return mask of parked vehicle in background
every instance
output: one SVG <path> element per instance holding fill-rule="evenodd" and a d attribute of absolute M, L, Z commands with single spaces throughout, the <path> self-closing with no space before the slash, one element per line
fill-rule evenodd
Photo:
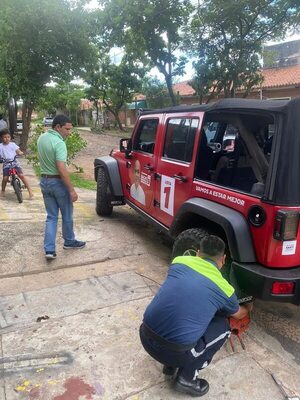
<path fill-rule="evenodd" d="M 22 119 L 17 119 L 17 125 L 16 123 L 17 127 L 17 131 L 22 131 L 23 129 L 23 123 Z"/>
<path fill-rule="evenodd" d="M 46 127 L 52 127 L 53 119 L 53 117 L 49 116 L 48 117 L 44 117 L 43 121 L 43 125 Z"/>
<path fill-rule="evenodd" d="M 300 305 L 300 231 L 299 226 L 300 204 L 300 159 L 299 155 L 300 141 L 300 98 L 288 101 L 225 99 L 213 104 L 194 106 L 182 106 L 165 109 L 141 112 L 130 139 L 121 139 L 119 149 L 111 152 L 110 156 L 96 158 L 94 162 L 97 185 L 96 211 L 100 215 L 111 215 L 114 206 L 127 204 L 174 239 L 172 256 L 184 255 L 195 255 L 200 239 L 208 233 L 220 236 L 227 243 L 227 260 L 223 274 L 236 289 L 239 297 L 253 296 L 265 300 L 288 302 Z"/>

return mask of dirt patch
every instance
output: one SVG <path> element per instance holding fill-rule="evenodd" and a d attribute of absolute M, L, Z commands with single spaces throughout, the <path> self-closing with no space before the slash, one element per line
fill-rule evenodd
<path fill-rule="evenodd" d="M 82 167 L 84 172 L 80 174 L 83 178 L 94 180 L 94 159 L 99 156 L 108 155 L 113 148 L 119 148 L 120 137 L 112 136 L 104 134 L 98 134 L 92 133 L 88 131 L 83 131 L 79 130 L 80 134 L 87 142 L 87 147 L 78 154 L 74 160 L 74 162 L 77 166 Z M 76 170 L 73 165 L 69 167 L 70 172 L 75 172 Z"/>

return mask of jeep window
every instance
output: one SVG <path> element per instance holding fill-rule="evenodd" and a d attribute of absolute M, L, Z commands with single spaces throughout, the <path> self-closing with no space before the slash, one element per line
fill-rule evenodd
<path fill-rule="evenodd" d="M 133 150 L 140 151 L 152 154 L 154 153 L 154 147 L 158 124 L 158 119 L 147 119 L 145 120 L 141 120 L 137 131 L 134 140 Z"/>
<path fill-rule="evenodd" d="M 198 119 L 178 118 L 170 118 L 167 124 L 167 128 L 165 138 L 165 142 L 163 156 L 167 158 L 186 162 L 190 162 L 192 159 L 196 131 L 198 127 L 199 121 Z"/>
<path fill-rule="evenodd" d="M 207 113 L 201 133 L 200 144 L 198 151 L 195 175 L 197 178 L 258 196 L 262 196 L 267 175 L 272 146 L 274 131 L 274 118 L 270 115 L 235 114 L 234 113 Z M 208 127 L 214 125 L 214 137 L 208 141 Z"/>

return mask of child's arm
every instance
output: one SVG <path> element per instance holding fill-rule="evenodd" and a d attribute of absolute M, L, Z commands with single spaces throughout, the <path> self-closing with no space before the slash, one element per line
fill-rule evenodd
<path fill-rule="evenodd" d="M 17 155 L 24 155 L 24 153 L 19 149 L 17 149 L 16 152 Z"/>

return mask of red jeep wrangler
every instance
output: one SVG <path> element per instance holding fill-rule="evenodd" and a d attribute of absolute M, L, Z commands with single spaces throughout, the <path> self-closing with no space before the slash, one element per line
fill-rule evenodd
<path fill-rule="evenodd" d="M 126 203 L 174 239 L 172 256 L 187 254 L 195 254 L 200 238 L 208 232 L 218 235 L 225 240 L 230 261 L 225 269 L 228 279 L 244 293 L 266 300 L 285 301 L 300 305 L 300 233 L 298 229 L 300 206 L 300 98 L 289 101 L 272 101 L 225 99 L 213 104 L 190 106 L 181 106 L 141 113 L 134 129 L 131 139 L 121 139 L 119 150 L 113 150 L 110 155 L 95 159 L 95 178 L 97 182 L 96 212 L 100 215 L 111 215 L 114 206 Z"/>

